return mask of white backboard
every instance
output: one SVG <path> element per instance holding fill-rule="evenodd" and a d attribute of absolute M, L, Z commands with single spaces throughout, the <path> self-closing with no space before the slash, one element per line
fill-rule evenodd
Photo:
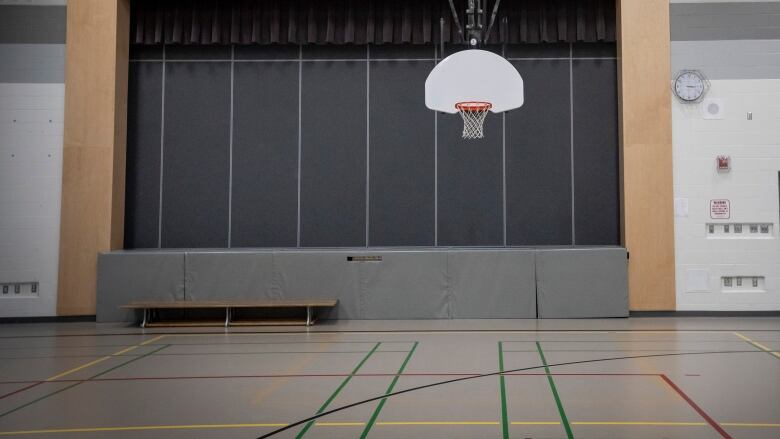
<path fill-rule="evenodd" d="M 469 101 L 488 102 L 492 104 L 490 111 L 496 113 L 507 111 L 522 106 L 524 101 L 523 81 L 517 70 L 504 58 L 492 52 L 476 49 L 471 49 L 458 52 L 444 59 L 436 65 L 427 78 L 425 84 L 425 103 L 429 109 L 450 113 L 457 113 L 456 103 Z"/>

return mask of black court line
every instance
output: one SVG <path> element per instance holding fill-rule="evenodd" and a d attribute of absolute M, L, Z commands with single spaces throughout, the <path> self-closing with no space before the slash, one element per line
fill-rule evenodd
<path fill-rule="evenodd" d="M 732 354 L 764 354 L 764 352 L 753 350 L 747 351 L 742 350 L 738 351 L 720 351 L 698 352 L 675 353 L 612 357 L 559 363 L 521 368 L 503 371 L 499 371 L 473 376 L 462 377 L 424 385 L 414 387 L 381 395 L 332 409 L 321 413 L 289 424 L 258 437 L 258 439 L 263 439 L 271 437 L 314 420 L 351 408 L 402 394 L 420 390 L 473 379 L 496 376 L 523 371 L 571 365 L 623 360 L 646 358 L 669 357 L 678 356 Z"/>

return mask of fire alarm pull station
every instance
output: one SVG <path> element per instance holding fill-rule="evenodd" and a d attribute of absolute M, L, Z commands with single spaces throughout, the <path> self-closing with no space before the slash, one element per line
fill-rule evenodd
<path fill-rule="evenodd" d="M 729 172 L 730 170 L 730 156 L 723 155 L 719 155 L 718 157 L 717 155 L 717 168 L 718 172 Z"/>

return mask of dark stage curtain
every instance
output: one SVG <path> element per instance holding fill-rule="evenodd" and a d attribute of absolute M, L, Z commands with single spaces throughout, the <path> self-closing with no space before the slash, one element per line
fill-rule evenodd
<path fill-rule="evenodd" d="M 440 18 L 444 19 L 444 42 L 461 42 L 451 15 L 448 0 L 147 0 L 132 0 L 131 43 L 136 44 L 320 44 L 411 43 L 415 44 L 438 43 L 440 39 Z M 615 0 L 502 0 L 495 24 L 488 38 L 488 43 L 594 42 L 598 41 L 615 42 Z M 455 5 L 465 32 L 466 0 L 456 0 Z M 495 0 L 486 0 L 486 27 L 489 22 Z"/>

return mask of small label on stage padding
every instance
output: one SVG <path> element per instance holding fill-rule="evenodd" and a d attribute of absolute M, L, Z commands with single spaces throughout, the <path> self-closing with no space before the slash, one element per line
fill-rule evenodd
<path fill-rule="evenodd" d="M 346 261 L 355 262 L 381 262 L 382 260 L 382 256 L 348 256 Z"/>

